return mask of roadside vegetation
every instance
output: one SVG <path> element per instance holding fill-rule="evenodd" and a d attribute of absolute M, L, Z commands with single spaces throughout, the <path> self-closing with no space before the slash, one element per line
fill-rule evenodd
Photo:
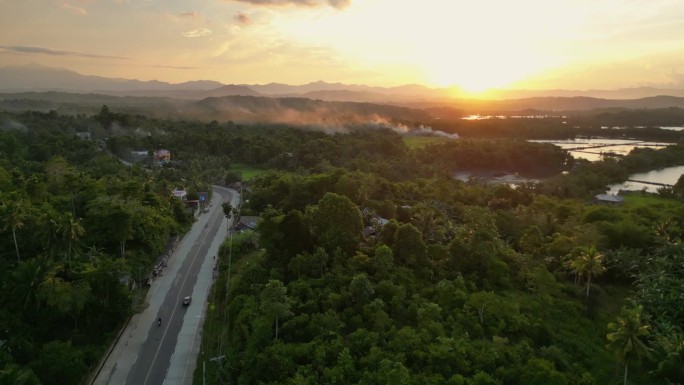
<path fill-rule="evenodd" d="M 0 317 L 0 379 L 28 376 L 29 384 L 76 383 L 94 366 L 131 310 L 132 282 L 140 279 L 174 234 L 183 233 L 191 221 L 181 205 L 167 194 L 175 187 L 186 187 L 190 195 L 209 190 L 209 184 L 243 183 L 244 213 L 261 215 L 257 231 L 233 236 L 221 248 L 194 383 L 202 383 L 204 364 L 208 380 L 242 384 L 611 384 L 615 383 L 670 384 L 684 383 L 684 312 L 681 307 L 684 254 L 684 178 L 658 195 L 628 197 L 622 206 L 594 205 L 593 196 L 630 172 L 684 163 L 684 143 L 661 150 L 636 150 L 628 156 L 591 163 L 576 160 L 554 146 L 496 134 L 496 122 L 481 123 L 485 136 L 407 146 L 403 137 L 389 129 L 360 129 L 334 134 L 279 125 L 242 126 L 231 123 L 157 120 L 103 110 L 93 117 L 65 117 L 53 112 L 0 115 L 0 181 L 3 228 L 0 238 L 2 291 Z M 457 170 L 516 173 L 542 180 L 513 187 L 454 180 Z M 172 162 L 156 168 L 142 161 L 128 168 L 117 161 L 133 152 L 160 148 L 172 150 Z M 93 133 L 92 141 L 77 139 L 74 133 L 83 130 Z"/>
<path fill-rule="evenodd" d="M 234 178 L 234 181 L 243 181 L 247 182 L 252 180 L 257 177 L 267 172 L 267 170 L 259 168 L 245 164 L 237 163 L 232 163 L 228 171 L 228 175 L 232 172 L 237 173 L 227 177 L 230 178 Z M 228 181 L 233 182 L 233 179 Z"/>

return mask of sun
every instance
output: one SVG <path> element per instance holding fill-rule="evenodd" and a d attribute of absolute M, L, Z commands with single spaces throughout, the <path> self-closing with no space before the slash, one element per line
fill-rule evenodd
<path fill-rule="evenodd" d="M 538 0 L 522 0 L 525 7 L 516 2 L 499 2 L 495 1 L 469 2 L 467 7 L 463 2 L 439 0 L 423 0 L 418 10 L 415 3 L 392 0 L 368 0 L 363 2 L 356 2 L 343 12 L 334 12 L 323 15 L 310 15 L 306 18 L 282 18 L 272 21 L 283 35 L 301 45 L 324 48 L 320 52 L 336 59 L 328 62 L 343 63 L 361 74 L 365 74 L 379 84 L 399 84 L 420 83 L 436 87 L 458 87 L 470 94 L 481 94 L 489 90 L 503 88 L 522 81 L 556 64 L 557 58 L 547 53 L 549 45 L 557 35 L 554 31 L 563 19 L 547 18 L 540 21 L 535 10 L 544 5 Z M 497 12 L 492 12 L 492 3 L 496 3 Z M 377 17 L 388 13 L 391 9 L 391 17 Z M 423 17 L 421 11 L 429 10 Z"/>
<path fill-rule="evenodd" d="M 486 73 L 472 73 L 464 74 L 457 70 L 453 70 L 453 72 L 440 73 L 431 71 L 428 68 L 427 83 L 440 88 L 452 88 L 457 89 L 459 94 L 464 94 L 467 96 L 473 96 L 484 95 L 489 91 L 495 89 L 503 88 L 511 82 L 506 80 L 500 81 L 496 77 Z"/>

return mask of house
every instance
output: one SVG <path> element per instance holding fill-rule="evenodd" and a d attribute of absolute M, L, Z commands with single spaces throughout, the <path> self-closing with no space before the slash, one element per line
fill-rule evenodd
<path fill-rule="evenodd" d="M 75 136 L 76 135 L 79 138 L 83 140 L 90 140 L 91 138 L 91 133 L 89 132 L 76 132 Z"/>
<path fill-rule="evenodd" d="M 147 150 L 142 150 L 140 151 L 131 151 L 131 159 L 135 161 L 142 161 L 146 159 L 149 155 L 149 154 Z"/>
<path fill-rule="evenodd" d="M 162 149 L 154 151 L 153 155 L 154 157 L 154 161 L 157 163 L 167 163 L 171 161 L 171 153 L 169 150 Z"/>
<path fill-rule="evenodd" d="M 255 230 L 257 227 L 257 222 L 259 219 L 259 217 L 253 216 L 246 216 L 244 217 L 240 217 L 238 223 L 234 227 L 235 232 L 242 232 L 251 230 Z"/>
<path fill-rule="evenodd" d="M 174 189 L 172 192 L 172 194 L 173 196 L 182 200 L 186 200 L 187 196 L 187 191 L 183 189 L 183 190 L 178 189 Z"/>
<path fill-rule="evenodd" d="M 599 194 L 595 196 L 596 201 L 601 204 L 605 204 L 616 205 L 622 204 L 624 200 L 624 198 L 618 195 L 614 194 Z"/>
<path fill-rule="evenodd" d="M 370 224 L 363 229 L 363 235 L 365 239 L 372 236 L 376 236 L 382 227 L 389 223 L 389 220 L 378 216 L 375 216 L 370 219 Z"/>

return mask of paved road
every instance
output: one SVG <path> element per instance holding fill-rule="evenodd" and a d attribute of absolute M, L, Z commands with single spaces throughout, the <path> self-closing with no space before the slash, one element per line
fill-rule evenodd
<path fill-rule="evenodd" d="M 215 186 L 213 190 L 213 202 L 209 212 L 200 216 L 190 232 L 184 236 L 176 250 L 170 257 L 163 276 L 153 282 L 146 299 L 147 308 L 143 312 L 134 316 L 106 361 L 93 384 L 176 385 L 191 384 L 192 377 L 199 348 L 207 296 L 212 282 L 212 271 L 220 244 L 225 238 L 229 224 L 223 215 L 221 203 L 228 200 L 235 207 L 240 199 L 235 191 Z M 189 307 L 182 306 L 182 298 L 189 295 L 194 299 Z M 158 327 L 155 321 L 162 317 L 162 326 Z"/>

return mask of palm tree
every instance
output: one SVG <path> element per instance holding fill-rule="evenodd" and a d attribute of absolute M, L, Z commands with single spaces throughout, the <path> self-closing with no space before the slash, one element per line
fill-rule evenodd
<path fill-rule="evenodd" d="M 85 231 L 80 222 L 80 219 L 75 218 L 72 213 L 67 213 L 62 219 L 59 229 L 61 233 L 62 237 L 67 243 L 67 252 L 69 267 L 71 270 L 71 257 L 73 249 L 73 245 L 84 235 Z"/>
<path fill-rule="evenodd" d="M 580 248 L 580 254 L 573 260 L 569 264 L 575 273 L 581 276 L 586 275 L 587 279 L 586 298 L 589 299 L 589 294 L 592 276 L 596 277 L 602 274 L 605 270 L 602 259 L 604 255 L 597 250 L 595 246 L 589 246 L 591 247 Z"/>
<path fill-rule="evenodd" d="M 24 302 L 24 309 L 26 309 L 31 301 L 38 303 L 35 299 L 37 289 L 43 281 L 45 275 L 56 267 L 54 263 L 48 259 L 39 257 L 27 260 L 19 264 L 12 273 L 14 285 L 13 295 L 17 298 L 23 298 Z"/>
<path fill-rule="evenodd" d="M 617 322 L 608 324 L 608 332 L 607 336 L 608 342 L 608 349 L 612 351 L 619 360 L 624 363 L 624 374 L 623 385 L 627 385 L 628 371 L 628 363 L 631 361 L 640 361 L 642 357 L 646 357 L 650 355 L 650 350 L 645 341 L 646 337 L 650 335 L 650 325 L 643 322 L 642 317 L 643 310 L 640 306 L 634 309 L 623 309 L 620 317 L 618 317 Z"/>
<path fill-rule="evenodd" d="M 57 215 L 52 209 L 41 214 L 40 219 L 40 227 L 36 235 L 41 237 L 45 239 L 45 248 L 46 252 L 50 258 L 53 256 L 54 243 L 56 240 L 57 231 L 59 226 L 58 222 Z"/>
<path fill-rule="evenodd" d="M 11 228 L 13 237 L 18 262 L 22 261 L 21 260 L 16 235 L 16 230 L 20 229 L 24 226 L 25 208 L 23 201 L 21 199 L 11 198 L 4 206 L 4 222 L 3 231 Z"/>

